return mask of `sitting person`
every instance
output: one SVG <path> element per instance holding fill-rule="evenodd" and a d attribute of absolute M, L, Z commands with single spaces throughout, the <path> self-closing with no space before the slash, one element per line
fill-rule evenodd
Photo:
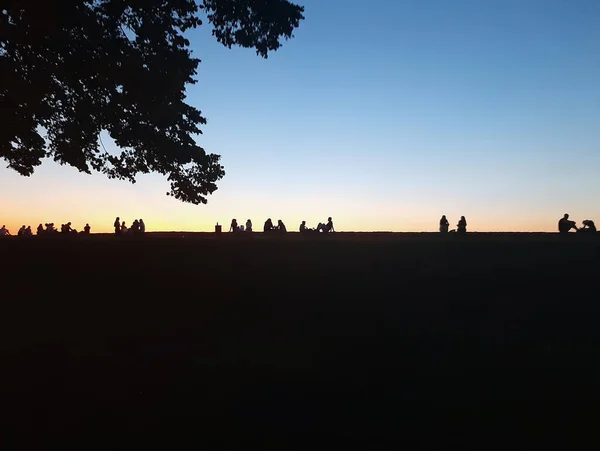
<path fill-rule="evenodd" d="M 18 231 L 17 236 L 23 236 L 25 232 L 26 227 L 24 226 L 26 225 L 22 225 L 20 229 Z"/>
<path fill-rule="evenodd" d="M 467 222 L 464 216 L 461 216 L 461 217 L 457 225 L 457 233 L 466 233 L 467 229 Z"/>
<path fill-rule="evenodd" d="M 10 233 L 4 224 L 0 229 L 0 236 L 10 236 Z"/>
<path fill-rule="evenodd" d="M 252 223 L 250 219 L 247 219 L 245 227 L 246 225 L 245 231 L 248 232 L 252 232 Z"/>
<path fill-rule="evenodd" d="M 27 226 L 27 227 L 24 232 L 24 236 L 31 236 L 33 235 L 32 231 L 31 226 Z"/>
<path fill-rule="evenodd" d="M 266 222 L 264 224 L 263 231 L 265 232 L 269 232 L 274 231 L 274 227 L 271 218 L 268 218 Z"/>
<path fill-rule="evenodd" d="M 140 234 L 144 234 L 146 230 L 146 227 L 144 222 L 143 219 L 140 218 L 139 221 L 139 230 Z"/>
<path fill-rule="evenodd" d="M 88 234 L 89 236 L 91 228 L 91 226 L 90 228 L 89 223 L 86 223 L 86 224 L 83 231 L 84 234 Z"/>
<path fill-rule="evenodd" d="M 300 226 L 299 228 L 299 232 L 301 233 L 305 233 L 312 232 L 315 230 L 306 227 L 306 221 L 302 221 Z"/>
<path fill-rule="evenodd" d="M 286 233 L 287 231 L 286 227 L 282 221 L 281 219 L 278 220 L 278 224 L 275 230 L 281 233 Z"/>
<path fill-rule="evenodd" d="M 234 233 L 234 232 L 238 232 L 239 230 L 238 226 L 237 221 L 236 219 L 232 219 L 229 232 Z"/>
<path fill-rule="evenodd" d="M 125 221 L 122 221 L 121 227 L 120 228 L 121 234 L 126 234 L 128 231 L 129 230 L 127 226 Z"/>
<path fill-rule="evenodd" d="M 331 217 L 329 217 L 327 223 L 325 224 L 319 223 L 317 230 L 317 231 L 327 233 L 331 233 L 335 231 L 334 229 L 333 222 Z"/>
<path fill-rule="evenodd" d="M 133 222 L 130 231 L 131 229 L 132 234 L 136 235 L 139 234 L 140 230 L 140 227 L 139 222 L 136 218 Z"/>
<path fill-rule="evenodd" d="M 564 234 L 568 233 L 571 229 L 578 230 L 575 221 L 573 221 L 569 220 L 569 214 L 564 214 L 563 218 L 559 219 L 558 225 L 559 233 Z"/>
<path fill-rule="evenodd" d="M 585 220 L 582 222 L 583 226 L 583 227 L 578 230 L 578 232 L 591 233 L 595 233 L 597 230 L 593 221 L 591 220 Z"/>
<path fill-rule="evenodd" d="M 445 215 L 443 215 L 440 220 L 439 225 L 439 231 L 442 233 L 447 233 L 449 230 L 449 223 Z"/>
<path fill-rule="evenodd" d="M 42 235 L 44 232 L 44 228 L 42 224 L 39 224 L 37 228 L 37 232 L 36 230 L 37 235 Z"/>

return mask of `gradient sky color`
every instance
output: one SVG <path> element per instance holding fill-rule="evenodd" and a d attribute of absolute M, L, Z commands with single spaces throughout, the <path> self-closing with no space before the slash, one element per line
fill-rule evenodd
<path fill-rule="evenodd" d="M 291 41 L 265 61 L 251 50 L 223 48 L 212 39 L 208 24 L 190 34 L 195 56 L 202 58 L 197 84 L 189 88 L 189 101 L 203 111 L 209 122 L 197 141 L 210 152 L 221 154 L 227 174 L 206 206 L 187 205 L 166 196 L 168 184 L 160 175 L 143 176 L 136 185 L 78 173 L 76 169 L 47 162 L 29 179 L 0 167 L 0 222 L 15 233 L 21 224 L 72 222 L 77 229 L 89 222 L 94 232 L 109 231 L 117 214 L 129 224 L 135 218 L 143 217 L 149 230 L 213 230 L 215 222 L 227 226 L 234 216 L 242 224 L 250 217 L 258 230 L 266 218 L 283 219 L 289 230 L 295 230 L 302 219 L 312 226 L 332 215 L 337 230 L 435 231 L 440 216 L 445 213 L 453 226 L 461 215 L 466 215 L 471 231 L 555 231 L 558 219 L 567 211 L 578 223 L 587 218 L 600 222 L 600 2 L 594 0 L 446 0 L 296 0 L 306 6 L 305 19 Z"/>

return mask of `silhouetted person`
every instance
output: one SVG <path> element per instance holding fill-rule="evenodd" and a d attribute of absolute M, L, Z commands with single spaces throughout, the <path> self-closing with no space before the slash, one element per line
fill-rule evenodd
<path fill-rule="evenodd" d="M 121 227 L 120 218 L 118 217 L 117 216 L 114 223 L 114 228 L 116 236 L 121 234 Z"/>
<path fill-rule="evenodd" d="M 564 234 L 568 233 L 571 229 L 573 229 L 577 231 L 577 229 L 575 221 L 573 221 L 569 220 L 569 214 L 564 214 L 563 218 L 559 219 L 558 225 L 559 233 Z"/>
<path fill-rule="evenodd" d="M 461 216 L 461 217 L 457 225 L 457 233 L 466 233 L 467 229 L 467 222 L 464 216 Z"/>
<path fill-rule="evenodd" d="M 0 236 L 10 236 L 10 233 L 4 224 L 0 229 Z"/>
<path fill-rule="evenodd" d="M 86 224 L 83 231 L 84 234 L 88 234 L 89 236 L 91 228 L 89 224 L 90 223 L 86 223 Z"/>
<path fill-rule="evenodd" d="M 33 234 L 31 228 L 31 226 L 27 226 L 27 227 L 24 232 L 24 235 L 27 236 L 32 236 Z"/>
<path fill-rule="evenodd" d="M 132 234 L 137 235 L 139 234 L 140 229 L 139 225 L 139 221 L 136 219 L 135 219 L 132 224 L 131 229 Z"/>
<path fill-rule="evenodd" d="M 583 227 L 578 230 L 578 232 L 591 233 L 595 233 L 597 230 L 595 225 L 593 221 L 591 220 L 585 220 L 582 222 L 583 226 Z"/>
<path fill-rule="evenodd" d="M 146 230 L 146 227 L 144 222 L 143 219 L 139 219 L 139 223 L 140 231 L 141 234 L 144 234 Z"/>
<path fill-rule="evenodd" d="M 122 221 L 121 228 L 121 234 L 126 234 L 128 231 L 128 227 L 127 229 L 126 222 L 124 221 Z"/>
<path fill-rule="evenodd" d="M 327 223 L 325 224 L 319 223 L 318 228 L 317 226 L 317 231 L 327 233 L 334 232 L 335 230 L 334 229 L 333 222 L 331 217 L 329 217 Z"/>
<path fill-rule="evenodd" d="M 249 218 L 246 222 L 246 227 L 245 231 L 248 232 L 252 232 L 252 223 L 250 219 Z"/>
<path fill-rule="evenodd" d="M 267 221 L 265 221 L 263 229 L 264 232 L 270 232 L 274 230 L 274 227 L 271 218 L 268 218 Z"/>
<path fill-rule="evenodd" d="M 285 225 L 281 219 L 278 220 L 278 226 L 277 224 L 276 230 L 281 233 L 286 233 L 287 231 L 287 229 Z"/>
<path fill-rule="evenodd" d="M 306 221 L 302 221 L 299 228 L 299 232 L 302 233 L 307 233 L 312 231 L 312 229 L 306 227 Z"/>
<path fill-rule="evenodd" d="M 439 225 L 439 231 L 442 233 L 447 233 L 449 230 L 449 223 L 445 215 L 443 215 L 440 220 Z"/>
<path fill-rule="evenodd" d="M 37 228 L 36 233 L 38 235 L 42 235 L 44 232 L 44 228 L 42 224 L 39 224 Z"/>
<path fill-rule="evenodd" d="M 239 230 L 238 227 L 237 221 L 236 219 L 232 219 L 231 226 L 229 231 L 233 233 L 233 232 L 237 232 Z"/>
<path fill-rule="evenodd" d="M 22 225 L 20 229 L 18 230 L 17 235 L 18 236 L 23 236 L 26 228 L 25 225 Z"/>

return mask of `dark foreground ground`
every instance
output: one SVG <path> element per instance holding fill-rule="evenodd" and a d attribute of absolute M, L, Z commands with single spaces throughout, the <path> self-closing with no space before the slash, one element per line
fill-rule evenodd
<path fill-rule="evenodd" d="M 109 236 L 1 239 L 0 368 L 1 449 L 45 449 L 51 442 L 74 443 L 80 449 L 344 449 L 352 445 L 365 449 L 448 448 L 459 443 L 456 449 L 531 449 L 565 440 L 573 450 L 588 437 L 584 428 L 595 430 L 600 396 L 600 351 L 598 273 L 600 266 L 600 239 L 550 234 L 473 234 L 463 237 L 432 234 L 342 234 L 326 237 L 243 237 L 179 234 L 149 235 L 141 239 L 119 239 Z"/>

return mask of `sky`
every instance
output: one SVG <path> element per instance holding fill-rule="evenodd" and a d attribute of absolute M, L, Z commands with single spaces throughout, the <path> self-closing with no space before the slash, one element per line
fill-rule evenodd
<path fill-rule="evenodd" d="M 78 173 L 76 169 L 47 161 L 30 177 L 21 177 L 0 160 L 0 219 L 14 234 L 20 225 L 72 222 L 76 229 L 89 222 L 93 232 L 110 231 L 116 215 L 129 223 L 143 217 L 149 231 L 212 231 L 216 222 L 227 227 L 233 217 L 242 225 L 250 217 L 258 230 L 266 218 L 281 219 L 294 231 L 303 219 L 311 227 L 331 216 L 339 231 L 436 231 L 442 213 L 454 224 L 464 214 L 472 231 L 555 231 L 558 219 L 567 211 L 578 224 L 586 218 L 600 223 L 600 5 L 597 0 L 357 0 L 295 0 L 306 7 L 304 20 L 292 39 L 265 61 L 249 49 L 228 49 L 216 43 L 207 24 L 189 34 L 195 56 L 201 58 L 197 84 L 188 88 L 188 102 L 200 109 L 208 120 L 197 142 L 209 152 L 220 154 L 226 173 L 206 205 L 189 205 L 167 196 L 168 182 L 160 175 L 141 176 L 136 184 Z"/>

